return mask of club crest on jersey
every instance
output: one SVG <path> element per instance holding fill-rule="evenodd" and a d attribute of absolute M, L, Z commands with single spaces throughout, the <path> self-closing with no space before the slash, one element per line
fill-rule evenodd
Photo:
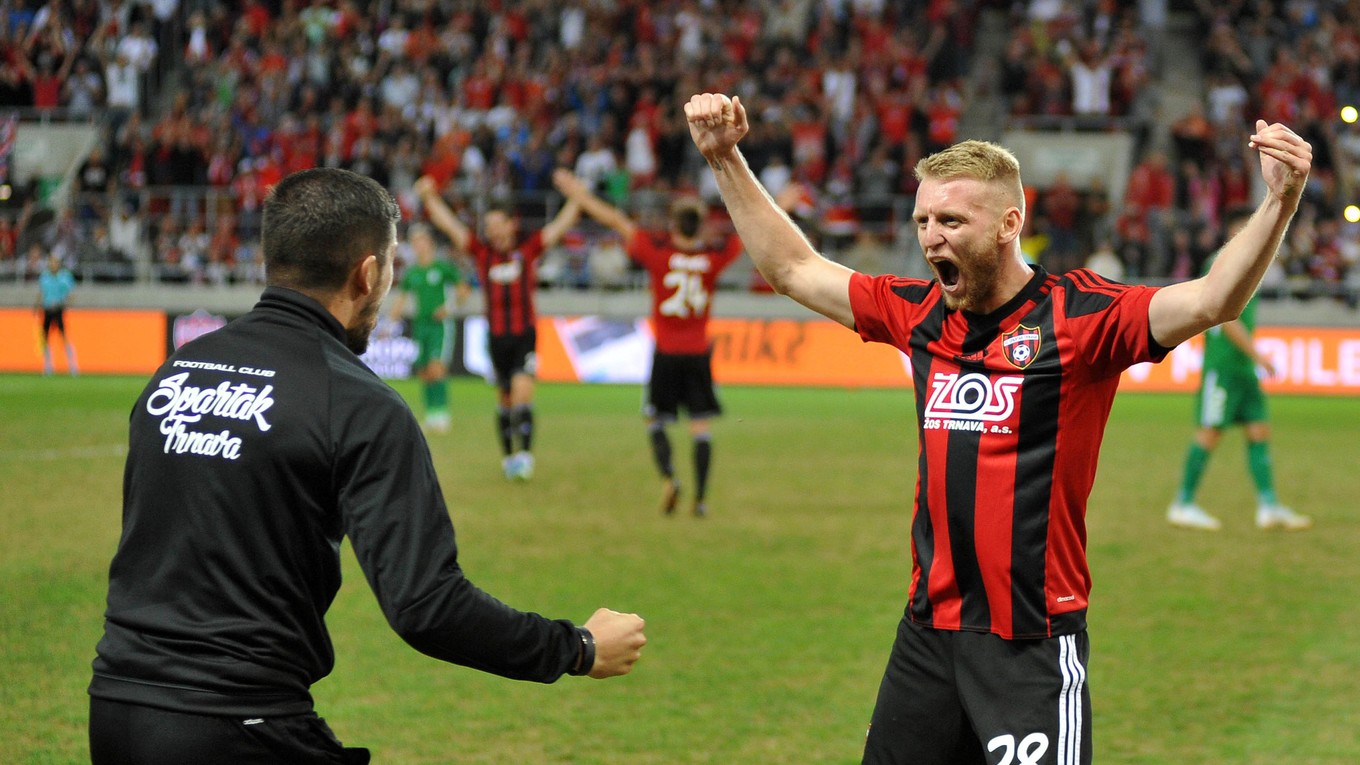
<path fill-rule="evenodd" d="M 1022 324 L 1001 335 L 1003 355 L 1007 361 L 1017 368 L 1024 369 L 1030 365 L 1039 353 L 1041 344 L 1041 329 L 1037 327 L 1029 327 Z"/>

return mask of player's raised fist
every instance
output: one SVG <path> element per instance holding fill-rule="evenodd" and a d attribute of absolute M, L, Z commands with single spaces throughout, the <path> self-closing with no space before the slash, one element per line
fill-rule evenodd
<path fill-rule="evenodd" d="M 685 105 L 684 110 L 692 138 L 702 154 L 710 158 L 717 154 L 730 151 L 749 129 L 746 114 L 738 96 L 730 98 L 724 94 L 703 93 L 694 95 Z"/>

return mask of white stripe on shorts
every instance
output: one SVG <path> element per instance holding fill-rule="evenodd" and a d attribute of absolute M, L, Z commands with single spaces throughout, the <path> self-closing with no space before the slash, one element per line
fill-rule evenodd
<path fill-rule="evenodd" d="M 1076 635 L 1059 636 L 1060 652 L 1059 665 L 1064 680 L 1059 702 L 1058 738 L 1057 757 L 1058 765 L 1081 765 L 1083 709 L 1082 696 L 1086 672 L 1080 660 L 1076 645 Z"/>

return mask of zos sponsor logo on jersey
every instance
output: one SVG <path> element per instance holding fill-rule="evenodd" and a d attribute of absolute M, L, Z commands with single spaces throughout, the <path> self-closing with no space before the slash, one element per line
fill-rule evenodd
<path fill-rule="evenodd" d="M 1016 393 L 1024 382 L 1021 376 L 1004 376 L 992 378 L 982 373 L 959 374 L 955 373 L 936 373 L 932 379 L 930 395 L 925 410 L 924 429 L 963 430 L 1011 434 L 1012 430 L 1008 425 L 999 424 L 1010 420 L 1015 410 Z"/>

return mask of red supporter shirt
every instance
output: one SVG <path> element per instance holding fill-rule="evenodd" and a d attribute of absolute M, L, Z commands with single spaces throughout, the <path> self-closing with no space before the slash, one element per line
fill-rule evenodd
<path fill-rule="evenodd" d="M 669 235 L 645 232 L 639 229 L 628 244 L 628 255 L 648 270 L 653 301 L 652 322 L 657 351 L 668 354 L 697 355 L 708 352 L 707 328 L 711 310 L 711 299 L 716 287 L 719 274 L 742 253 L 741 239 L 734 235 L 729 237 L 721 250 L 686 253 L 671 246 Z"/>
<path fill-rule="evenodd" d="M 1161 360 L 1168 351 L 1151 340 L 1147 307 L 1156 289 L 1113 283 L 1083 268 L 1056 277 L 1035 266 L 1035 276 L 1015 298 L 986 316 L 946 309 L 937 283 L 891 276 L 853 275 L 849 292 L 857 329 L 863 340 L 889 343 L 906 355 L 913 373 L 919 428 L 918 479 L 912 525 L 912 570 L 908 611 L 914 622 L 939 629 L 990 632 L 1007 639 L 1043 638 L 1083 631 L 1091 581 L 1085 551 L 1085 511 L 1096 470 L 1098 450 L 1122 370 L 1139 362 Z"/>
<path fill-rule="evenodd" d="M 475 262 L 480 281 L 483 287 L 490 335 L 496 337 L 525 334 L 535 328 L 536 314 L 533 300 L 536 281 L 534 264 L 544 251 L 542 232 L 536 231 L 507 252 L 498 251 L 474 236 L 469 240 L 468 249 Z"/>

